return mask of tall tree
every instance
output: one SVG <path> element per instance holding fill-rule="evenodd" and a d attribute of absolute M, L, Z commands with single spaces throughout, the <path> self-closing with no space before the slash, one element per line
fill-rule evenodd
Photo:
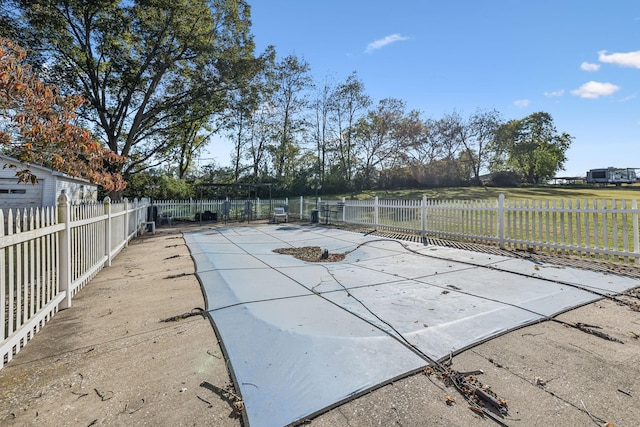
<path fill-rule="evenodd" d="M 81 176 L 110 190 L 121 190 L 125 185 L 121 175 L 108 172 L 109 165 L 119 164 L 124 159 L 107 150 L 96 140 L 90 132 L 76 124 L 76 112 L 84 100 L 78 96 L 61 96 L 55 87 L 43 84 L 33 73 L 26 59 L 25 51 L 8 39 L 0 38 L 0 147 L 4 153 L 15 157 L 25 165 L 16 171 L 18 182 L 37 182 L 37 177 L 29 170 L 29 165 L 33 163 L 46 166 L 73 176 Z"/>
<path fill-rule="evenodd" d="M 460 177 L 462 173 L 462 169 L 459 163 L 459 152 L 463 145 L 462 140 L 468 137 L 468 129 L 465 127 L 464 120 L 458 112 L 454 112 L 446 114 L 441 118 L 434 122 L 433 136 L 435 145 L 438 151 L 438 156 L 439 162 L 437 163 L 440 170 L 439 174 L 444 177 Z"/>
<path fill-rule="evenodd" d="M 380 101 L 375 109 L 370 110 L 367 115 L 359 120 L 356 126 L 354 134 L 360 156 L 362 178 L 365 188 L 370 188 L 373 183 L 376 170 L 395 157 L 399 150 L 398 139 L 400 128 L 403 122 L 405 105 L 403 101 L 393 98 L 388 98 Z M 388 163 L 387 167 L 394 166 Z"/>
<path fill-rule="evenodd" d="M 183 179 L 193 168 L 193 163 L 206 144 L 210 141 L 210 137 L 214 131 L 207 119 L 199 119 L 187 116 L 185 119 L 175 126 L 169 129 L 164 135 L 168 140 L 172 142 L 169 146 L 170 150 L 166 153 L 166 160 L 169 160 L 171 165 L 175 165 L 176 174 L 178 179 Z"/>
<path fill-rule="evenodd" d="M 83 117 L 92 122 L 105 143 L 114 153 L 129 157 L 125 172 L 135 171 L 156 154 L 163 153 L 168 142 L 157 136 L 176 121 L 175 112 L 180 110 L 179 106 L 207 100 L 211 112 L 223 110 L 226 91 L 240 83 L 253 71 L 253 42 L 249 30 L 250 8 L 244 0 L 137 0 L 126 2 L 115 0 L 15 0 L 27 27 L 23 29 L 36 35 L 50 64 L 50 74 L 60 81 L 63 88 L 82 94 L 89 101 Z"/>
<path fill-rule="evenodd" d="M 357 121 L 366 113 L 366 109 L 372 104 L 372 100 L 365 92 L 363 83 L 358 77 L 356 72 L 353 72 L 344 83 L 338 86 L 333 96 L 333 108 L 335 112 L 335 119 L 338 145 L 337 149 L 340 161 L 340 165 L 344 172 L 347 183 L 350 185 L 355 168 L 354 140 L 353 136 Z"/>
<path fill-rule="evenodd" d="M 327 158 L 327 154 L 330 136 L 330 117 L 332 109 L 332 103 L 331 96 L 335 89 L 329 80 L 327 78 L 319 87 L 313 105 L 315 116 L 313 137 L 316 147 L 317 159 L 316 174 L 315 172 L 316 179 L 315 186 L 324 184 L 324 177 L 326 169 Z"/>
<path fill-rule="evenodd" d="M 255 75 L 243 85 L 231 91 L 229 98 L 229 104 L 225 113 L 221 118 L 222 125 L 227 132 L 234 145 L 234 151 L 232 157 L 235 181 L 237 183 L 243 170 L 242 157 L 252 157 L 247 152 L 251 140 L 254 121 L 258 119 L 259 109 L 263 107 L 273 92 L 273 79 L 275 51 L 274 47 L 269 47 L 263 56 L 265 61 Z"/>
<path fill-rule="evenodd" d="M 402 167 L 411 165 L 414 161 L 417 154 L 416 148 L 429 141 L 429 129 L 427 123 L 422 120 L 420 111 L 412 110 L 403 115 L 397 123 L 394 131 L 395 145 L 394 159 L 397 163 L 393 166 L 400 166 Z"/>
<path fill-rule="evenodd" d="M 234 149 L 232 157 L 234 176 L 234 182 L 238 182 L 242 169 L 242 159 L 245 147 L 248 142 L 251 128 L 251 122 L 258 103 L 258 93 L 255 86 L 248 86 L 238 89 L 232 93 L 230 101 L 232 105 L 226 118 L 227 126 L 227 130 L 234 144 Z"/>
<path fill-rule="evenodd" d="M 307 92 L 313 85 L 311 77 L 309 63 L 290 54 L 276 65 L 274 76 L 275 90 L 271 99 L 275 114 L 276 132 L 274 144 L 271 149 L 276 177 L 287 179 L 293 171 L 296 156 L 300 153 L 300 138 L 307 124 L 303 115 L 309 104 Z"/>
<path fill-rule="evenodd" d="M 248 147 L 248 153 L 254 178 L 267 174 L 267 154 L 269 145 L 273 134 L 272 132 L 271 113 L 265 104 L 263 107 L 258 109 L 252 116 Z"/>
<path fill-rule="evenodd" d="M 423 121 L 421 127 L 421 135 L 414 139 L 412 143 L 403 154 L 407 159 L 407 163 L 417 167 L 428 164 L 436 160 L 440 150 L 435 141 L 434 135 L 436 127 L 436 121 L 430 118 Z"/>
<path fill-rule="evenodd" d="M 495 110 L 477 110 L 471 117 L 465 118 L 457 111 L 447 114 L 437 121 L 436 126 L 438 143 L 442 157 L 448 161 L 451 169 L 456 169 L 454 175 L 459 175 L 459 179 L 466 180 L 471 179 L 479 185 L 481 171 L 488 166 L 490 150 L 489 151 L 490 142 L 494 139 L 499 128 L 502 123 L 499 112 Z"/>
<path fill-rule="evenodd" d="M 491 143 L 495 138 L 500 127 L 503 123 L 500 113 L 495 110 L 477 110 L 468 120 L 467 125 L 469 128 L 468 137 L 462 141 L 466 154 L 465 159 L 469 162 L 473 178 L 476 184 L 480 184 L 480 176 L 483 170 L 488 168 L 491 153 L 490 149 Z"/>
<path fill-rule="evenodd" d="M 492 142 L 492 147 L 495 152 L 492 163 L 493 170 L 511 170 L 519 174 L 525 182 L 533 184 L 542 183 L 553 177 L 556 172 L 563 169 L 566 158 L 565 153 L 569 148 L 573 137 L 566 133 L 558 133 L 554 124 L 552 116 L 545 112 L 537 112 L 519 120 L 512 120 L 501 126 L 498 131 L 496 137 Z"/>

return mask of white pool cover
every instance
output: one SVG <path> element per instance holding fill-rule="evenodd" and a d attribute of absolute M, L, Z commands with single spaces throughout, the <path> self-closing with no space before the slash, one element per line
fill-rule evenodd
<path fill-rule="evenodd" d="M 428 364 L 428 358 L 438 360 L 497 335 L 598 299 L 600 294 L 615 294 L 639 285 L 634 279 L 581 270 L 534 263 L 526 260 L 377 238 L 323 227 L 274 225 L 215 229 L 185 235 L 205 294 L 208 310 L 230 361 L 232 374 L 245 405 L 245 422 L 253 427 L 287 425 L 314 415 L 370 389 L 421 369 Z M 274 253 L 275 248 L 319 246 L 333 253 L 351 251 L 342 262 L 314 263 L 301 261 L 291 256 Z"/>

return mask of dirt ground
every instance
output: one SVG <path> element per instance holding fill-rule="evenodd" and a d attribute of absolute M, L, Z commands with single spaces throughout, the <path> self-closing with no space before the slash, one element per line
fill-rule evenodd
<path fill-rule="evenodd" d="M 192 260 L 180 233 L 198 229 L 196 225 L 181 224 L 157 229 L 157 234 L 136 239 L 74 298 L 72 308 L 60 311 L 0 373 L 0 425 L 23 426 L 243 426 L 243 420 L 237 413 L 225 360 L 210 321 L 197 313 L 205 305 Z M 497 422 L 472 411 L 462 396 L 436 373 L 419 373 L 384 386 L 304 422 L 312 426 L 489 426 L 496 425 L 521 426 L 640 426 L 640 312 L 618 301 L 602 300 L 571 311 L 558 317 L 563 323 L 549 321 L 519 329 L 469 349 L 451 358 L 452 368 L 461 372 L 483 370 L 474 377 L 508 403 L 509 413 Z M 580 323 L 601 334 L 597 336 L 569 326 Z M 638 292 L 620 298 L 637 304 Z"/>

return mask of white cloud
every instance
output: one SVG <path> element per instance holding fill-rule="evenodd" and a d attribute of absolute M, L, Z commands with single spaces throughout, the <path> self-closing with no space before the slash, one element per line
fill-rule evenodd
<path fill-rule="evenodd" d="M 620 89 L 620 87 L 611 83 L 605 83 L 590 81 L 581 86 L 577 89 L 571 91 L 572 94 L 583 98 L 596 99 L 602 96 L 606 96 L 610 95 L 614 93 Z"/>
<path fill-rule="evenodd" d="M 594 72 L 599 70 L 600 68 L 600 64 L 591 63 L 587 62 L 583 62 L 580 66 L 580 69 L 584 71 Z"/>
<path fill-rule="evenodd" d="M 606 63 L 610 63 L 626 67 L 640 68 L 640 50 L 624 53 L 617 53 L 607 54 L 607 51 L 602 51 L 598 52 L 600 61 Z"/>
<path fill-rule="evenodd" d="M 564 92 L 564 89 L 548 92 L 544 92 L 544 96 L 547 97 L 558 97 L 563 96 Z"/>
<path fill-rule="evenodd" d="M 368 44 L 365 53 L 369 53 L 387 46 L 393 43 L 400 41 L 408 40 L 410 38 L 396 33 L 374 41 Z"/>
<path fill-rule="evenodd" d="M 518 100 L 514 101 L 514 104 L 519 107 L 523 108 L 529 106 L 530 102 L 530 100 L 526 99 L 520 99 L 522 100 Z"/>

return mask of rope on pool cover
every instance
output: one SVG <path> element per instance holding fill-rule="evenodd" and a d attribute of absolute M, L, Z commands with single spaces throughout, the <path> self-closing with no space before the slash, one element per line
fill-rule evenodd
<path fill-rule="evenodd" d="M 494 265 L 486 265 L 440 257 L 422 253 L 412 249 L 407 245 L 396 240 L 381 239 L 377 239 L 368 242 L 364 242 L 352 250 L 346 253 L 350 253 L 367 244 L 368 243 L 380 241 L 387 242 L 394 242 L 401 245 L 406 250 L 420 256 L 459 263 L 475 267 L 487 268 L 492 270 L 545 281 L 577 289 L 604 298 L 611 300 L 619 304 L 628 306 L 635 311 L 640 311 L 640 305 L 602 293 L 568 282 L 550 279 L 539 276 L 516 272 L 499 268 Z M 600 329 L 600 327 L 579 322 L 575 323 L 568 323 L 550 316 L 547 316 L 532 310 L 491 298 L 478 296 L 452 287 L 452 291 L 511 306 L 531 313 L 539 316 L 544 320 L 550 321 L 585 332 L 603 339 L 624 344 L 624 342 L 616 338 L 594 329 Z M 351 296 L 376 318 L 390 327 L 395 332 L 401 335 L 395 328 L 379 317 L 374 313 L 363 303 L 351 294 L 327 268 L 323 266 L 336 282 Z M 628 295 L 630 298 L 635 296 Z M 404 279 L 411 280 L 405 277 Z M 437 285 L 430 285 L 438 287 Z"/>
<path fill-rule="evenodd" d="M 387 239 L 377 239 L 361 243 L 352 250 L 344 253 L 348 254 L 369 243 L 378 242 L 393 242 L 398 244 L 406 250 L 419 256 L 441 260 L 454 262 L 476 267 L 487 268 L 496 271 L 509 273 L 525 277 L 533 278 L 570 287 L 596 295 L 603 298 L 608 299 L 619 304 L 628 306 L 635 311 L 640 311 L 640 304 L 620 299 L 608 294 L 600 292 L 569 282 L 551 279 L 540 276 L 534 275 L 502 269 L 494 265 L 486 265 L 474 263 L 469 261 L 457 260 L 449 258 L 436 256 L 420 252 L 409 247 L 410 246 L 397 240 Z M 630 298 L 640 299 L 640 295 L 627 295 Z M 527 259 L 519 257 L 517 259 Z"/>
<path fill-rule="evenodd" d="M 331 300 L 319 292 L 312 290 L 313 293 L 327 302 L 367 323 L 403 346 L 421 358 L 440 373 L 443 378 L 447 378 L 455 388 L 464 398 L 473 410 L 495 422 L 502 427 L 509 427 L 500 418 L 478 404 L 471 396 L 477 394 L 468 392 L 469 388 L 478 392 L 477 387 L 470 384 L 467 378 L 468 373 L 461 373 L 451 369 L 440 362 L 430 357 L 408 341 L 398 330 L 381 318 L 370 309 L 360 300 L 351 294 L 347 289 L 328 269 L 326 265 L 320 264 L 339 285 L 366 310 L 396 333 L 397 335 L 393 334 L 367 319 L 351 311 Z M 504 404 L 498 399 L 484 393 L 484 395 L 478 393 L 477 396 L 491 405 L 499 412 L 499 416 L 503 417 L 508 414 L 508 409 L 505 402 Z M 303 284 L 286 274 L 281 272 L 287 277 L 302 286 L 306 288 Z M 362 244 L 347 253 L 353 252 L 364 244 Z"/>
<path fill-rule="evenodd" d="M 442 363 L 430 357 L 417 347 L 407 340 L 405 336 L 392 325 L 380 317 L 358 298 L 351 293 L 335 276 L 326 265 L 321 265 L 332 278 L 343 288 L 347 295 L 359 303 L 364 309 L 381 322 L 388 326 L 396 335 L 393 334 L 365 318 L 343 307 L 314 290 L 313 293 L 322 298 L 328 302 L 371 325 L 399 343 L 422 359 L 439 372 L 443 379 L 447 379 L 464 398 L 470 406 L 473 409 L 483 416 L 486 416 L 501 426 L 508 427 L 502 420 L 488 411 L 473 400 L 471 396 L 474 395 L 492 406 L 498 411 L 501 418 L 508 414 L 508 409 L 506 405 L 506 401 L 493 396 L 470 382 L 468 378 L 469 373 L 461 373 L 446 366 Z"/>
<path fill-rule="evenodd" d="M 347 295 L 355 300 L 367 311 L 378 320 L 386 325 L 395 333 L 397 337 L 360 316 L 333 302 L 314 290 L 314 293 L 322 298 L 377 328 L 392 338 L 397 340 L 407 348 L 425 360 L 439 372 L 443 378 L 448 378 L 457 390 L 471 406 L 472 409 L 477 410 L 501 426 L 508 426 L 503 421 L 481 407 L 469 397 L 468 390 L 474 386 L 468 382 L 465 373 L 458 372 L 431 358 L 410 342 L 392 325 L 373 312 L 370 308 L 348 290 L 335 276 L 329 269 L 327 265 L 321 264 L 330 276 L 343 288 Z M 470 266 L 490 268 L 499 271 L 543 280 L 572 287 L 598 295 L 609 297 L 609 295 L 602 294 L 573 284 L 544 278 L 478 264 L 433 256 L 413 250 L 406 245 L 395 240 L 378 239 L 360 244 L 351 251 L 345 252 L 348 254 L 369 243 L 380 241 L 387 242 L 391 241 L 399 244 L 405 249 L 417 255 L 436 259 L 462 263 Z M 481 297 L 455 289 L 453 291 L 512 306 L 532 313 L 541 317 L 543 321 L 547 320 L 585 332 L 607 340 L 624 344 L 624 342 L 594 329 L 599 327 L 578 322 L 573 324 L 511 304 L 485 297 Z M 483 395 L 482 390 L 476 388 L 474 393 L 498 410 L 501 416 L 509 415 L 505 404 L 503 407 L 501 400 L 489 395 Z M 584 412 L 591 416 L 585 409 Z"/>

